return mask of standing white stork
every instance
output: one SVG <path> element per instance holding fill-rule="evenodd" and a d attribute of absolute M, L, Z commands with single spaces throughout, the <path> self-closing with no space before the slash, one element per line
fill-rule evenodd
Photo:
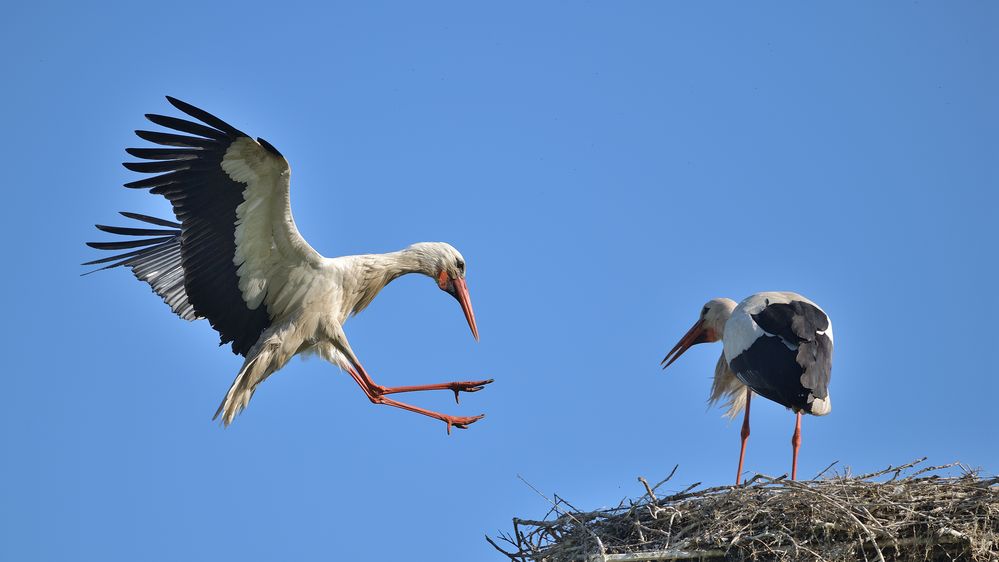
<path fill-rule="evenodd" d="M 807 298 L 792 292 L 763 292 L 752 295 L 738 304 L 727 298 L 714 299 L 705 304 L 696 323 L 669 352 L 661 363 L 665 369 L 693 345 L 722 340 L 724 349 L 716 367 L 709 403 L 714 403 L 724 396 L 728 397 L 728 416 L 733 419 L 744 407 L 745 413 L 736 485 L 740 482 L 747 438 L 750 432 L 749 417 L 751 395 L 755 392 L 796 412 L 796 424 L 792 439 L 792 479 L 796 479 L 797 458 L 801 440 L 801 417 L 803 412 L 818 416 L 826 415 L 832 410 L 828 387 L 830 380 L 833 349 L 833 332 L 831 322 L 823 310 Z"/>
<path fill-rule="evenodd" d="M 289 196 L 290 164 L 272 145 L 260 138 L 254 139 L 207 112 L 168 96 L 170 104 L 200 122 L 147 113 L 149 121 L 183 134 L 136 130 L 138 137 L 170 148 L 129 148 L 128 154 L 149 161 L 123 164 L 131 171 L 160 174 L 124 185 L 129 188 L 146 188 L 169 199 L 179 223 L 124 211 L 126 217 L 164 228 L 96 227 L 111 234 L 141 237 L 124 241 L 87 243 L 95 249 L 130 251 L 83 265 L 110 263 L 101 270 L 124 265 L 156 292 L 181 319 L 207 318 L 221 337 L 220 345 L 231 342 L 233 351 L 246 359 L 215 415 L 227 426 L 248 403 L 258 385 L 297 354 L 314 352 L 349 373 L 373 403 L 398 407 L 446 422 L 449 434 L 451 427 L 465 428 L 484 416 L 459 417 L 446 415 L 389 399 L 389 394 L 430 390 L 451 390 L 456 394 L 481 390 L 492 379 L 389 388 L 373 382 L 353 351 L 342 329 L 347 317 L 364 309 L 385 285 L 403 274 L 416 273 L 427 275 L 459 302 L 476 341 L 478 333 L 465 277 L 466 263 L 458 251 L 446 243 L 419 243 L 397 252 L 329 258 L 323 257 L 302 238 L 292 217 Z"/>

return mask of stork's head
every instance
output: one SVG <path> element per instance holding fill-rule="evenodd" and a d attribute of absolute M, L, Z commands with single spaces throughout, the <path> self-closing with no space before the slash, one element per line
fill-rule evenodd
<path fill-rule="evenodd" d="M 682 355 L 685 351 L 694 345 L 702 343 L 716 342 L 722 338 L 725 324 L 731 315 L 736 303 L 730 299 L 724 298 L 718 298 L 708 301 L 702 308 L 699 319 L 693 326 L 669 352 L 661 363 L 665 369 Z"/>
<path fill-rule="evenodd" d="M 410 249 L 418 255 L 422 272 L 435 279 L 440 289 L 451 295 L 459 302 L 474 338 L 479 339 L 476 323 L 465 278 L 466 268 L 464 258 L 454 247 L 449 244 L 441 242 L 415 243 Z"/>

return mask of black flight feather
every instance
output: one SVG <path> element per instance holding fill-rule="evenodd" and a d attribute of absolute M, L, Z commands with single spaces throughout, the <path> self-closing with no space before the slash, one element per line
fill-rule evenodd
<path fill-rule="evenodd" d="M 198 158 L 201 149 L 165 148 L 126 148 L 127 153 L 138 158 L 154 160 L 181 160 Z"/>
<path fill-rule="evenodd" d="M 227 133 L 233 137 L 247 136 L 246 134 L 233 127 L 227 123 L 207 112 L 170 96 L 166 96 L 166 99 L 175 107 L 185 113 L 205 123 L 210 126 Z"/>
<path fill-rule="evenodd" d="M 176 160 L 163 160 L 159 161 L 133 162 L 127 162 L 121 163 L 124 167 L 132 171 L 144 173 L 156 173 L 185 170 L 191 167 L 190 161 Z"/>
<path fill-rule="evenodd" d="M 149 239 L 133 240 L 114 242 L 87 242 L 86 245 L 96 249 L 109 250 L 127 249 L 152 245 L 172 240 L 173 236 Z"/>
<path fill-rule="evenodd" d="M 150 229 L 112 226 L 97 224 L 96 228 L 104 232 L 115 234 L 131 236 L 151 236 L 179 234 L 179 232 L 175 230 L 159 229 Z"/>
<path fill-rule="evenodd" d="M 142 130 L 135 130 L 135 134 L 141 138 L 150 142 L 166 146 L 173 146 L 189 148 L 208 148 L 217 146 L 217 141 L 195 137 L 170 133 L 158 132 Z"/>
<path fill-rule="evenodd" d="M 122 211 L 119 213 L 123 216 L 144 222 L 166 227 L 171 227 L 180 229 L 182 224 L 171 221 L 150 216 L 132 212 Z"/>
<path fill-rule="evenodd" d="M 168 128 L 183 132 L 217 140 L 225 140 L 230 136 L 226 133 L 210 127 L 178 118 L 154 114 L 146 114 L 145 116 L 149 121 Z"/>

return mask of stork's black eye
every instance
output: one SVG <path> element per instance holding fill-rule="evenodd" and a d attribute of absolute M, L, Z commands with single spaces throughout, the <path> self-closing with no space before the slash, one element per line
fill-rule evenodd
<path fill-rule="evenodd" d="M 704 317 L 708 313 L 709 309 L 710 308 L 706 306 L 702 309 L 701 316 Z"/>
<path fill-rule="evenodd" d="M 456 262 L 456 266 L 459 271 L 463 271 L 465 267 L 465 262 L 461 259 L 457 259 Z"/>

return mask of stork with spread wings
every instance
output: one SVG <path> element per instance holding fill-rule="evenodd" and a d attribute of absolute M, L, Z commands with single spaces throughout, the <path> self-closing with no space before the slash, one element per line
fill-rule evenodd
<path fill-rule="evenodd" d="M 289 195 L 290 166 L 280 152 L 260 137 L 256 140 L 211 114 L 179 100 L 166 97 L 175 108 L 198 121 L 153 114 L 145 115 L 151 122 L 177 132 L 136 131 L 138 137 L 166 148 L 129 148 L 126 152 L 144 161 L 124 163 L 129 170 L 155 175 L 125 184 L 125 188 L 147 189 L 170 200 L 177 222 L 125 211 L 122 215 L 145 224 L 128 227 L 97 225 L 104 232 L 129 238 L 116 241 L 87 243 L 92 248 L 125 252 L 84 264 L 106 264 L 101 269 L 128 266 L 137 278 L 148 283 L 179 317 L 189 320 L 206 318 L 220 335 L 222 344 L 231 343 L 233 352 L 246 358 L 216 414 L 226 426 L 246 407 L 258 384 L 299 354 L 312 351 L 349 373 L 373 403 L 393 406 L 444 421 L 448 427 L 466 428 L 484 416 L 455 417 L 428 410 L 388 398 L 392 394 L 431 390 L 449 390 L 455 393 L 480 391 L 492 379 L 397 387 L 383 387 L 372 380 L 351 348 L 342 328 L 348 317 L 363 310 L 384 286 L 403 274 L 418 273 L 428 276 L 459 302 L 474 337 L 479 337 L 465 277 L 466 265 L 463 256 L 449 244 L 438 242 L 418 243 L 397 252 L 325 258 L 302 238 L 292 217 Z"/>

